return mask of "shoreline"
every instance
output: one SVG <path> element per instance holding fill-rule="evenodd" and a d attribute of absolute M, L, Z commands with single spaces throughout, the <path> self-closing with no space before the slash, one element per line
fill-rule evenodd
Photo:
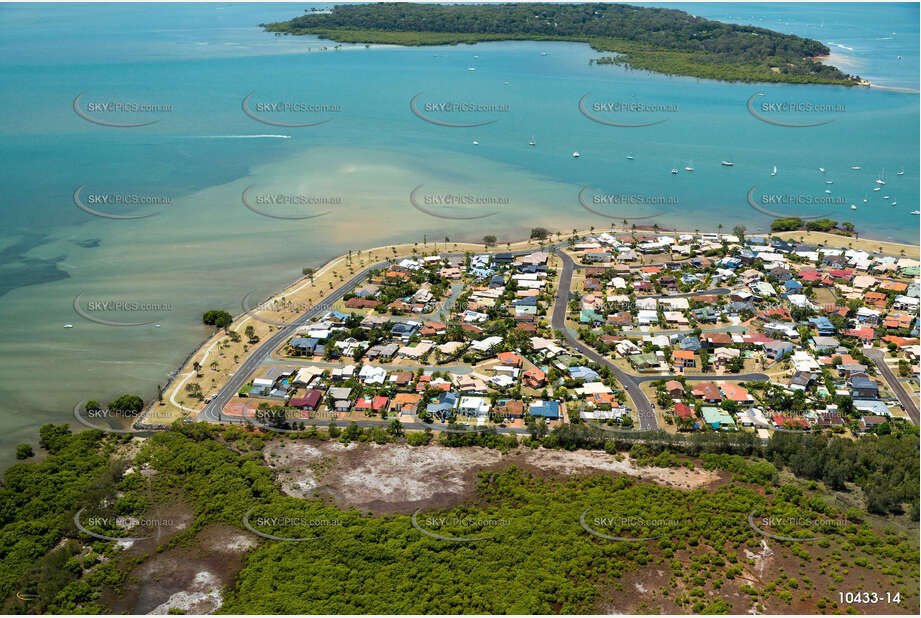
<path fill-rule="evenodd" d="M 180 409 L 196 415 L 202 411 L 184 407 L 174 401 L 178 389 L 195 374 L 192 364 L 197 356 L 201 354 L 201 368 L 213 348 L 227 336 L 227 331 L 240 329 L 253 315 L 249 312 L 263 311 L 259 307 L 286 297 L 303 289 L 313 280 L 311 287 L 316 287 L 316 279 L 326 274 L 328 269 L 350 258 L 349 254 L 342 254 L 328 259 L 317 268 L 312 276 L 303 275 L 291 282 L 250 309 L 234 315 L 232 323 L 225 329 L 219 330 L 199 343 L 185 358 L 156 398 L 147 403 L 131 427 L 138 431 L 168 428 L 163 424 L 150 424 L 146 422 L 148 415 L 165 400 Z M 885 248 L 904 252 L 905 257 L 921 260 L 921 247 L 863 237 L 855 238 L 820 232 L 808 232 L 804 230 L 781 232 L 747 230 L 747 235 L 768 235 L 786 239 L 802 236 L 807 244 L 812 244 L 808 238 L 818 236 L 830 246 L 848 249 L 848 243 L 878 243 Z M 499 242 L 487 248 L 482 243 L 462 242 L 442 243 L 430 243 L 434 249 L 439 244 L 446 246 L 453 245 L 458 250 L 479 253 L 497 253 L 527 249 L 532 246 L 534 251 L 541 251 L 541 244 L 554 244 L 551 233 L 544 241 L 529 238 Z M 636 229 L 613 226 L 609 228 L 593 228 L 560 234 L 558 243 L 571 238 L 603 233 L 618 234 L 643 233 L 666 234 L 692 234 L 696 232 L 664 228 L 655 229 L 651 226 L 637 226 Z M 393 257 L 400 257 L 408 249 L 408 255 L 421 253 L 417 242 L 402 243 L 356 250 L 355 255 L 391 250 Z M 721 235 L 732 234 L 731 230 L 708 232 L 698 230 L 697 234 L 712 233 Z M 318 303 L 329 294 L 324 293 Z M 182 418 L 181 414 L 174 419 Z"/>

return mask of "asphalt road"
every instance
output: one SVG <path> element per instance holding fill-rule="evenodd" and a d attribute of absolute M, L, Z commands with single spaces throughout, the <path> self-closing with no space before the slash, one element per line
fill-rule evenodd
<path fill-rule="evenodd" d="M 873 361 L 887 382 L 890 388 L 896 395 L 913 423 L 919 425 L 919 408 L 911 398 L 889 366 L 885 361 L 885 356 L 883 350 L 873 349 L 871 350 L 865 350 L 865 354 Z"/>
<path fill-rule="evenodd" d="M 761 373 L 712 375 L 656 374 L 637 375 L 625 372 L 608 359 L 581 341 L 565 327 L 565 318 L 568 308 L 572 275 L 575 265 L 574 261 L 565 253 L 559 252 L 563 265 L 554 310 L 552 324 L 553 328 L 563 332 L 568 342 L 591 360 L 609 367 L 630 395 L 637 409 L 640 429 L 644 431 L 658 429 L 657 421 L 650 402 L 640 387 L 640 383 L 665 379 L 670 379 L 683 376 L 688 381 L 769 381 L 769 376 Z M 693 294 L 722 293 L 723 287 Z"/>
<path fill-rule="evenodd" d="M 556 254 L 562 259 L 563 267 L 559 278 L 557 294 L 554 303 L 552 323 L 553 328 L 562 332 L 571 346 L 575 348 L 592 361 L 608 367 L 627 391 L 634 403 L 638 415 L 639 429 L 643 431 L 656 430 L 658 426 L 654 412 L 636 377 L 624 371 L 592 348 L 582 342 L 566 328 L 565 323 L 568 307 L 572 277 L 575 264 L 571 257 L 562 251 Z"/>
<path fill-rule="evenodd" d="M 370 266 L 359 272 L 310 309 L 287 325 L 279 328 L 273 336 L 261 343 L 239 367 L 219 391 L 217 395 L 197 416 L 197 420 L 213 422 L 240 422 L 223 416 L 220 412 L 248 381 L 249 376 L 270 358 L 272 352 L 284 341 L 295 334 L 298 328 L 312 319 L 326 312 L 331 305 L 340 299 L 368 276 L 371 271 L 393 263 L 390 259 Z M 514 256 L 530 254 L 540 249 L 529 249 L 510 252 Z M 463 254 L 440 254 L 444 257 L 457 257 Z M 560 247 L 566 243 L 557 243 Z M 545 251 L 553 250 L 548 247 Z"/>
<path fill-rule="evenodd" d="M 326 313 L 330 305 L 340 299 L 369 275 L 370 271 L 390 264 L 390 261 L 383 261 L 367 267 L 354 276 L 313 307 L 284 327 L 279 327 L 273 336 L 263 341 L 237 369 L 224 386 L 219 390 L 217 396 L 197 415 L 197 420 L 216 422 L 226 420 L 221 414 L 221 410 L 239 391 L 248 381 L 249 376 L 270 357 L 272 351 L 290 337 L 294 335 L 299 327 L 320 314 Z"/>
<path fill-rule="evenodd" d="M 237 369 L 217 395 L 197 416 L 197 420 L 216 422 L 241 422 L 241 419 L 228 418 L 220 412 L 248 381 L 250 375 L 271 358 L 272 351 L 297 332 L 298 328 L 312 319 L 326 312 L 329 306 L 340 299 L 368 276 L 371 271 L 393 263 L 388 260 L 369 266 L 356 274 L 316 305 L 287 325 L 279 328 L 273 336 L 263 341 Z M 673 377 L 677 375 L 636 375 L 625 372 L 599 353 L 579 340 L 564 326 L 574 265 L 572 258 L 557 250 L 556 254 L 563 260 L 563 268 L 560 274 L 559 285 L 554 305 L 552 328 L 562 331 L 570 344 L 593 362 L 608 366 L 630 395 L 637 409 L 640 430 L 645 431 L 659 429 L 652 406 L 640 386 L 642 382 Z M 764 381 L 769 379 L 765 374 L 747 374 L 741 375 L 707 376 L 684 376 L 689 380 L 741 380 Z M 404 426 L 410 429 L 423 429 L 430 425 L 419 423 L 411 423 Z M 528 433 L 524 430 L 509 428 L 502 433 Z M 511 252 L 515 255 L 522 255 L 531 253 L 538 249 Z M 375 421 L 360 421 L 359 426 L 375 426 Z M 566 243 L 559 243 L 543 248 L 548 252 Z M 454 257 L 453 253 L 444 257 Z"/>

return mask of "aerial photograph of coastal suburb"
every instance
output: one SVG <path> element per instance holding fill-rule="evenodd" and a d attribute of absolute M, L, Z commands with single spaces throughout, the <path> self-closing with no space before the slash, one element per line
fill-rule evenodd
<path fill-rule="evenodd" d="M 0 440 L 0 615 L 324 615 L 328 616 L 919 615 L 921 608 L 919 397 L 921 270 L 921 2 L 565 2 L 467 1 L 205 2 L 0 2 Z"/>

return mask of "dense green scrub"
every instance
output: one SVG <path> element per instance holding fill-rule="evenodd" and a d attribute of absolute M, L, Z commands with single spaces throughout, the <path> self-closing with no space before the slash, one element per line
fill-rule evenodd
<path fill-rule="evenodd" d="M 919 492 L 918 427 L 911 426 L 894 434 L 879 436 L 866 436 L 856 441 L 835 436 L 790 434 L 782 432 L 776 432 L 766 447 L 766 456 L 779 467 L 787 467 L 799 477 L 823 481 L 829 488 L 842 491 L 850 481 L 862 488 L 868 512 L 882 514 L 908 512 L 913 522 L 919 520 Z"/>
<path fill-rule="evenodd" d="M 84 601 L 83 608 L 88 611 L 101 611 L 105 609 L 90 602 L 90 590 L 101 585 L 112 573 L 100 568 L 86 581 L 79 581 L 83 563 L 92 564 L 104 553 L 112 550 L 110 543 L 100 543 L 93 552 L 81 552 L 80 543 L 67 543 L 57 546 L 63 537 L 71 537 L 75 531 L 73 517 L 79 508 L 97 502 L 110 494 L 120 474 L 120 466 L 109 458 L 122 438 L 104 435 L 101 431 L 87 431 L 72 436 L 66 426 L 44 425 L 40 431 L 40 446 L 49 453 L 41 462 L 15 464 L 5 472 L 0 493 L 0 598 L 5 600 L 4 610 L 9 612 L 21 602 L 11 606 L 9 600 L 19 594 L 33 598 L 32 603 L 53 613 L 67 613 Z"/>
<path fill-rule="evenodd" d="M 904 590 L 905 607 L 917 607 L 918 549 L 905 535 L 871 529 L 853 509 L 844 514 L 804 485 L 776 485 L 777 472 L 771 464 L 728 453 L 702 452 L 704 468 L 732 470 L 733 480 L 717 488 L 685 491 L 624 477 L 586 476 L 541 478 L 516 468 L 479 473 L 474 500 L 450 510 L 419 512 L 415 525 L 408 515 L 377 516 L 337 507 L 318 498 L 303 500 L 282 495 L 263 459 L 266 437 L 243 429 L 179 423 L 147 440 L 129 469 L 109 463 L 120 439 L 88 431 L 73 437 L 60 428 L 43 429 L 42 446 L 51 453 L 42 463 L 16 465 L 6 473 L 2 496 L 2 582 L 6 596 L 20 590 L 43 595 L 40 608 L 57 612 L 101 611 L 100 592 L 107 587 L 117 592 L 135 562 L 120 560 L 112 545 L 77 534 L 70 522 L 76 510 L 107 498 L 119 514 L 137 514 L 152 503 L 183 502 L 193 510 L 192 524 L 168 540 L 169 547 L 195 543 L 198 532 L 216 522 L 242 529 L 244 516 L 261 533 L 302 541 L 261 540 L 224 596 L 223 613 L 597 613 L 631 573 L 648 569 L 667 572 L 669 585 L 660 591 L 686 611 L 720 613 L 749 609 L 726 601 L 731 591 L 742 591 L 756 603 L 784 603 L 796 596 L 837 598 L 827 587 L 782 576 L 768 586 L 752 588 L 744 573 L 749 564 L 745 551 L 758 552 L 765 538 L 751 526 L 750 516 L 768 533 L 803 540 L 783 542 L 782 547 L 819 573 L 847 573 L 846 566 L 874 569 L 874 578 L 887 577 L 887 589 Z M 862 469 L 893 469 L 870 460 L 889 461 L 917 444 L 917 435 L 905 434 L 880 446 L 893 454 L 867 451 L 856 454 Z M 804 453 L 817 452 L 822 444 L 786 441 L 771 451 L 774 461 L 800 468 Z M 635 445 L 630 454 L 670 466 L 684 464 L 659 446 Z M 574 448 L 573 432 L 545 437 Z M 339 439 L 371 439 L 359 432 L 345 430 Z M 79 540 L 47 553 L 64 536 Z M 270 448 L 282 450 L 291 438 L 283 436 Z M 427 535 L 417 528 L 435 535 L 471 540 L 456 542 Z M 32 560 L 45 561 L 42 569 L 28 569 Z M 643 541 L 613 541 L 604 535 Z"/>
<path fill-rule="evenodd" d="M 730 585 L 741 571 L 739 557 L 744 548 L 758 549 L 763 538 L 749 526 L 748 514 L 778 518 L 774 533 L 804 538 L 817 532 L 785 522 L 841 519 L 841 515 L 818 498 L 805 496 L 799 487 L 768 488 L 767 495 L 760 488 L 733 483 L 715 490 L 683 491 L 622 478 L 578 477 L 563 480 L 536 478 L 517 469 L 479 474 L 476 502 L 448 511 L 420 513 L 416 523 L 432 533 L 453 537 L 487 537 L 473 542 L 452 542 L 426 536 L 405 515 L 369 516 L 353 510 L 345 511 L 317 500 L 299 500 L 279 495 L 270 472 L 254 459 L 261 455 L 239 441 L 232 442 L 238 453 L 203 435 L 208 429 L 188 427 L 152 438 L 141 457 L 194 504 L 198 517 L 189 535 L 210 522 L 221 521 L 238 526 L 247 512 L 251 522 L 270 517 L 297 522 L 291 525 L 253 524 L 260 532 L 288 538 L 315 538 L 302 542 L 266 541 L 251 553 L 221 611 L 231 613 L 540 613 L 593 611 L 606 588 L 628 572 L 655 563 L 691 580 L 697 574 L 683 572 L 678 556 L 703 556 L 719 567 L 719 574 L 699 586 L 704 595 L 686 599 L 687 608 L 702 611 L 717 601 L 716 586 Z M 880 537 L 853 521 L 846 526 L 821 530 L 831 544 L 858 546 L 871 562 L 908 573 L 918 556 L 905 537 Z M 658 537 L 641 542 L 618 542 L 592 535 L 579 522 L 583 513 L 589 526 L 606 535 L 634 538 Z M 814 550 L 808 543 L 791 543 L 793 550 L 807 555 Z"/>
<path fill-rule="evenodd" d="M 549 4 L 423 5 L 402 3 L 338 5 L 330 12 L 307 14 L 285 22 L 262 24 L 268 31 L 287 34 L 312 34 L 339 42 L 411 45 L 440 45 L 502 40 L 584 41 L 599 51 L 615 52 L 620 55 L 599 59 L 601 64 L 619 63 L 635 69 L 732 81 L 856 84 L 860 79 L 812 59 L 829 54 L 829 49 L 818 41 L 756 27 L 727 24 L 692 16 L 684 11 L 613 4 Z"/>

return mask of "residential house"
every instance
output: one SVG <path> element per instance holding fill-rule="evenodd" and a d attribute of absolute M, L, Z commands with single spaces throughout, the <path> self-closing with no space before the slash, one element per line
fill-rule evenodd
<path fill-rule="evenodd" d="M 322 402 L 323 392 L 316 389 L 312 389 L 305 392 L 305 394 L 301 397 L 294 397 L 289 400 L 288 405 L 303 410 L 308 410 L 312 411 L 317 409 Z"/>
<path fill-rule="evenodd" d="M 487 397 L 473 396 L 462 396 L 459 401 L 458 408 L 458 414 L 464 416 L 487 417 L 491 406 L 490 401 Z"/>
<path fill-rule="evenodd" d="M 739 385 L 732 384 L 727 382 L 720 382 L 720 388 L 721 394 L 726 398 L 740 405 L 749 405 L 755 402 L 754 401 L 747 389 Z"/>
<path fill-rule="evenodd" d="M 866 376 L 857 375 L 851 378 L 851 396 L 855 399 L 879 399 L 879 388 L 877 384 Z"/>
<path fill-rule="evenodd" d="M 546 382 L 546 375 L 544 371 L 538 368 L 535 368 L 524 371 L 522 374 L 522 382 L 525 387 L 536 389 L 542 388 Z"/>
<path fill-rule="evenodd" d="M 670 380 L 665 383 L 664 387 L 667 392 L 672 399 L 680 399 L 684 396 L 685 392 L 684 386 L 676 380 Z"/>
<path fill-rule="evenodd" d="M 793 349 L 792 343 L 784 341 L 771 341 L 763 345 L 765 355 L 768 359 L 776 361 L 784 358 L 792 353 Z"/>
<path fill-rule="evenodd" d="M 709 406 L 705 406 L 701 410 L 702 415 L 705 423 L 716 429 L 726 429 L 735 427 L 735 423 L 731 415 L 719 408 Z"/>
<path fill-rule="evenodd" d="M 561 417 L 560 407 L 558 402 L 545 400 L 535 400 L 530 403 L 528 410 L 528 414 L 533 417 L 542 417 L 550 421 L 559 420 Z"/>
<path fill-rule="evenodd" d="M 676 350 L 672 352 L 672 359 L 675 367 L 681 370 L 695 367 L 696 363 L 694 352 L 689 350 Z"/>
<path fill-rule="evenodd" d="M 692 394 L 693 396 L 709 403 L 718 403 L 722 401 L 723 397 L 717 386 L 712 382 L 699 382 L 694 385 L 692 389 Z"/>

